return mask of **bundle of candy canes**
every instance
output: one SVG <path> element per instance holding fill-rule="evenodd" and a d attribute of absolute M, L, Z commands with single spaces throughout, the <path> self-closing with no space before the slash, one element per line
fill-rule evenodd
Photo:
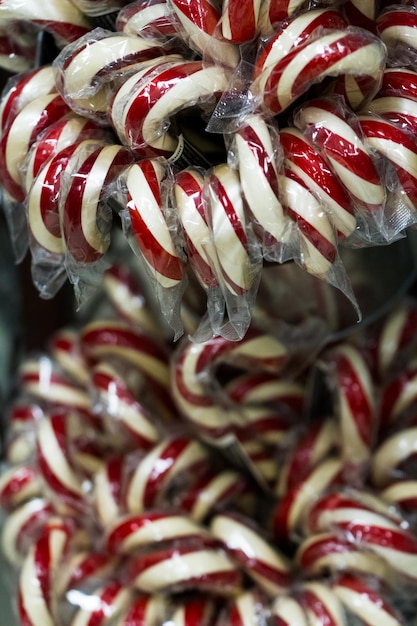
<path fill-rule="evenodd" d="M 1 0 L 0 24 L 27 29 L 44 29 L 56 39 L 57 55 L 51 66 L 42 66 L 14 76 L 6 86 L 1 102 L 0 164 L 2 168 L 3 199 L 18 259 L 31 247 L 34 281 L 43 297 L 52 297 L 69 276 L 81 304 L 101 280 L 111 240 L 113 213 L 119 213 L 126 235 L 146 272 L 151 276 L 163 310 L 177 337 L 181 334 L 180 304 L 190 274 L 199 282 L 207 297 L 207 319 L 199 338 L 219 334 L 233 340 L 242 338 L 249 326 L 263 263 L 293 261 L 339 288 L 354 304 L 355 298 L 338 252 L 339 246 L 383 245 L 403 236 L 415 222 L 417 197 L 416 80 L 417 13 L 413 2 L 386 7 L 374 2 L 346 2 L 332 6 L 299 2 L 225 0 L 220 8 L 204 0 L 142 0 L 131 3 L 87 0 L 47 3 Z M 94 26 L 94 20 L 112 15 L 115 30 Z"/>
<path fill-rule="evenodd" d="M 232 343 L 219 336 L 199 345 L 186 339 L 178 347 L 163 339 L 153 316 L 123 269 L 114 268 L 105 273 L 105 287 L 111 304 L 103 315 L 81 327 L 56 332 L 45 353 L 24 358 L 18 372 L 15 397 L 10 407 L 0 494 L 4 518 L 1 543 L 17 586 L 16 607 L 21 626 L 169 626 L 259 626 L 351 624 L 403 626 L 415 620 L 417 572 L 417 488 L 414 468 L 417 449 L 415 365 L 417 304 L 407 300 L 372 328 L 323 349 L 313 363 L 290 367 L 299 357 L 293 345 L 252 325 L 244 339 Z M 321 372 L 321 403 L 311 402 L 311 374 Z"/>

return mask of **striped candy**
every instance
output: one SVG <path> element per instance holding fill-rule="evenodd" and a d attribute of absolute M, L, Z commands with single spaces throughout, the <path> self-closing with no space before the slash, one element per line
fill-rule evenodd
<path fill-rule="evenodd" d="M 222 14 L 221 19 L 222 35 L 226 40 L 236 44 L 239 44 L 253 40 L 257 34 L 259 13 L 261 4 L 260 0 L 245 0 L 242 2 L 239 0 L 224 0 L 222 7 Z"/>
<path fill-rule="evenodd" d="M 174 37 L 177 33 L 177 28 L 175 26 L 175 19 L 172 10 L 166 0 L 137 0 L 128 4 L 118 12 L 116 23 L 116 30 L 129 35 L 133 35 L 146 38 L 152 38 L 158 40 L 162 43 L 166 42 L 170 37 Z"/>

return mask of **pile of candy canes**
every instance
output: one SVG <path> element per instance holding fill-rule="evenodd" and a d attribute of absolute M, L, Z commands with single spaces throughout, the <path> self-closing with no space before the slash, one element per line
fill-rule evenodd
<path fill-rule="evenodd" d="M 406 300 L 375 326 L 323 349 L 314 362 L 290 368 L 297 356 L 292 343 L 261 332 L 252 325 L 242 341 L 228 342 L 220 336 L 200 345 L 184 339 L 174 350 L 172 341 L 164 340 L 139 291 L 135 292 L 123 269 L 114 268 L 105 273 L 107 312 L 78 329 L 62 329 L 52 336 L 46 353 L 25 357 L 18 372 L 15 399 L 10 407 L 4 466 L 0 480 L 0 503 L 3 510 L 2 550 L 16 581 L 15 603 L 21 626 L 296 626 L 329 625 L 402 626 L 413 623 L 416 615 L 417 555 L 417 487 L 415 464 L 417 449 L 416 394 L 417 304 Z M 312 372 L 322 372 L 321 404 L 310 403 Z M 233 444 L 223 453 L 225 439 Z M 142 307 L 125 304 L 142 301 Z"/>
<path fill-rule="evenodd" d="M 338 248 L 385 244 L 403 236 L 416 222 L 417 184 L 417 75 L 414 70 L 417 46 L 417 11 L 414 2 L 393 5 L 383 2 L 302 2 L 226 0 L 220 5 L 203 0 L 139 0 L 130 4 L 119 0 L 63 0 L 58 3 L 1 0 L 0 25 L 11 48 L 3 67 L 16 65 L 0 102 L 0 157 L 4 204 L 18 260 L 31 248 L 33 281 L 43 297 L 52 297 L 69 277 L 81 304 L 96 287 L 109 264 L 108 252 L 115 226 L 113 216 L 119 213 L 126 238 L 153 281 L 162 309 L 177 337 L 182 333 L 180 306 L 189 279 L 197 281 L 207 302 L 207 319 L 202 337 L 212 334 L 240 340 L 248 329 L 263 264 L 295 261 L 311 274 L 331 283 L 355 301 Z M 33 67 L 33 54 L 39 29 L 53 38 L 56 54 L 52 64 Z"/>

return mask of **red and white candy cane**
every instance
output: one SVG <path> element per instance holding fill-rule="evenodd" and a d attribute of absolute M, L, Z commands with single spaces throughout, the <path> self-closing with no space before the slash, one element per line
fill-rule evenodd
<path fill-rule="evenodd" d="M 336 230 L 339 239 L 345 239 L 355 230 L 356 222 L 351 198 L 338 178 L 331 169 L 326 161 L 302 132 L 295 128 L 287 127 L 280 130 L 279 135 L 284 154 L 284 161 L 285 167 L 296 174 L 323 203 Z"/>
<path fill-rule="evenodd" d="M 379 15 L 376 22 L 376 32 L 381 39 L 387 46 L 390 52 L 395 54 L 398 48 L 406 53 L 410 51 L 416 52 L 417 48 L 417 15 L 415 12 L 415 8 L 411 7 L 392 6 Z"/>
<path fill-rule="evenodd" d="M 377 488 L 386 487 L 399 473 L 401 476 L 401 467 L 406 474 L 407 461 L 412 461 L 417 454 L 417 426 L 414 427 L 401 429 L 384 440 L 375 451 L 372 460 L 372 481 Z"/>
<path fill-rule="evenodd" d="M 24 0 L 17 2 L 14 0 L 2 0 L 0 7 L 0 20 L 4 23 L 8 24 L 18 21 L 29 22 L 40 28 L 45 28 L 48 32 L 52 33 L 59 43 L 66 43 L 74 41 L 90 30 L 90 26 L 81 11 L 69 0 L 63 0 L 58 4 L 52 4 L 47 1 L 37 2 L 36 5 L 30 2 Z"/>
<path fill-rule="evenodd" d="M 219 23 L 221 14 L 216 7 L 216 5 L 208 0 L 172 0 L 172 9 L 180 24 L 178 31 L 179 36 L 184 39 L 185 43 L 192 49 L 207 60 L 230 68 L 234 68 L 238 65 L 240 58 L 239 50 L 238 46 L 232 43 L 217 33 Z"/>
<path fill-rule="evenodd" d="M 128 4 L 118 12 L 116 23 L 116 30 L 124 33 L 128 35 L 133 35 L 146 38 L 152 38 L 161 41 L 163 44 L 167 39 L 177 35 L 178 26 L 175 26 L 176 19 L 170 6 L 166 0 L 137 0 Z"/>
<path fill-rule="evenodd" d="M 125 481 L 125 469 L 126 461 L 124 456 L 119 454 L 109 457 L 95 473 L 94 478 L 94 486 L 92 496 L 96 517 L 99 523 L 103 528 L 107 526 L 121 515 L 124 510 L 123 496 L 123 492 Z"/>
<path fill-rule="evenodd" d="M 0 507 L 6 511 L 10 511 L 25 502 L 35 497 L 41 496 L 43 489 L 38 473 L 33 466 L 27 464 L 23 465 L 13 466 L 2 471 L 0 479 Z"/>
<path fill-rule="evenodd" d="M 162 288 L 170 288 L 180 285 L 184 275 L 183 262 L 176 247 L 173 235 L 164 213 L 164 197 L 162 189 L 162 185 L 168 174 L 168 166 L 160 159 L 144 159 L 130 166 L 122 175 L 122 184 L 125 189 L 124 194 L 125 198 L 124 205 L 128 211 L 135 244 L 137 245 L 150 275 Z"/>
<path fill-rule="evenodd" d="M 65 47 L 53 63 L 57 71 L 56 87 L 74 111 L 103 123 L 108 123 L 107 110 L 112 93 L 113 80 L 136 65 L 162 55 L 162 51 L 158 42 L 138 37 L 129 36 L 122 33 L 112 33 L 102 29 L 93 31 L 70 46 Z"/>
<path fill-rule="evenodd" d="M 366 76 L 368 91 L 356 106 L 362 105 L 362 99 L 369 99 L 378 88 L 385 62 L 385 49 L 378 39 L 366 31 L 355 31 L 335 30 L 329 33 L 293 48 L 277 62 L 267 66 L 257 65 L 251 89 L 258 98 L 261 110 L 272 117 L 285 110 L 309 89 L 311 85 L 321 81 L 330 76 L 343 77 L 352 75 Z"/>
<path fill-rule="evenodd" d="M 175 502 L 181 511 L 185 511 L 192 519 L 198 522 L 202 522 L 215 511 L 224 510 L 233 506 L 238 506 L 245 501 L 245 496 L 250 496 L 251 491 L 245 478 L 238 471 L 228 470 L 210 470 L 190 486 L 180 492 Z"/>
<path fill-rule="evenodd" d="M 195 522 L 184 515 L 167 512 L 150 512 L 139 515 L 130 515 L 119 518 L 106 529 L 106 548 L 111 554 L 122 555 L 131 555 L 143 548 L 154 546 L 161 542 L 175 542 L 209 537 L 209 533 Z"/>
<path fill-rule="evenodd" d="M 124 497 L 127 512 L 140 514 L 144 511 L 160 505 L 168 491 L 182 477 L 184 481 L 186 476 L 197 476 L 207 469 L 209 461 L 208 451 L 196 440 L 185 437 L 171 437 L 163 440 L 158 444 L 141 459 L 128 478 Z"/>
<path fill-rule="evenodd" d="M 38 359 L 29 359 L 23 362 L 19 371 L 22 390 L 31 396 L 42 400 L 52 404 L 56 404 L 66 407 L 73 408 L 83 413 L 88 412 L 90 407 L 90 402 L 88 394 L 84 388 L 75 383 L 58 370 L 56 366 L 48 357 L 45 356 Z"/>
<path fill-rule="evenodd" d="M 399 616 L 393 606 L 389 604 L 381 591 L 365 579 L 349 574 L 345 574 L 336 580 L 332 585 L 334 592 L 348 611 L 361 619 L 362 623 L 366 626 L 372 626 L 377 623 L 389 626 L 402 626 L 404 622 L 401 616 Z"/>
<path fill-rule="evenodd" d="M 378 6 L 376 0 L 347 0 L 343 6 L 343 13 L 350 25 L 361 27 L 374 33 L 375 30 Z"/>
<path fill-rule="evenodd" d="M 406 131 L 415 135 L 417 131 L 417 101 L 411 98 L 395 95 L 397 96 L 378 96 L 371 101 L 367 107 L 368 111 L 380 116 Z"/>
<path fill-rule="evenodd" d="M 356 131 L 345 119 L 335 103 L 329 99 L 320 98 L 309 102 L 301 107 L 297 115 L 296 124 L 303 132 L 307 132 L 312 138 L 314 143 L 323 153 L 328 160 L 333 170 L 343 184 L 358 208 L 373 212 L 379 212 L 385 201 L 385 188 L 374 162 L 370 151 Z"/>
<path fill-rule="evenodd" d="M 247 519 L 236 514 L 224 513 L 214 517 L 210 525 L 210 529 L 213 535 L 223 543 L 229 554 L 242 568 L 246 573 L 264 592 L 273 597 L 287 590 L 291 585 L 293 580 L 290 565 L 287 559 L 277 548 L 273 547 Z"/>
<path fill-rule="evenodd" d="M 203 597 L 201 597 L 184 599 L 183 601 L 178 601 L 169 619 L 174 626 L 213 626 L 217 610 L 217 604 L 215 600 L 209 597 Z M 158 626 L 156 624 L 148 626 Z"/>
<path fill-rule="evenodd" d="M 41 477 L 45 482 L 57 503 L 57 509 L 63 505 L 63 510 L 67 513 L 81 512 L 84 508 L 84 496 L 81 478 L 74 469 L 71 462 L 70 448 L 71 442 L 71 431 L 70 415 L 62 413 L 56 413 L 42 420 L 38 428 L 37 443 L 37 459 Z"/>
<path fill-rule="evenodd" d="M 310 579 L 324 576 L 330 573 L 335 574 L 347 572 L 378 578 L 384 585 L 393 586 L 395 577 L 389 564 L 377 554 L 363 548 L 348 538 L 343 537 L 337 532 L 326 532 L 314 534 L 301 542 L 297 549 L 295 559 L 300 572 Z"/>
<path fill-rule="evenodd" d="M 149 411 L 137 398 L 124 377 L 118 370 L 102 361 L 90 372 L 90 387 L 92 394 L 97 395 L 95 399 L 100 410 L 100 414 L 104 420 L 106 429 L 110 435 L 118 438 L 121 434 L 121 440 L 125 446 L 134 447 L 146 450 L 153 446 L 159 438 L 159 432 Z"/>
<path fill-rule="evenodd" d="M 236 132 L 233 145 L 236 152 L 240 181 L 243 193 L 251 213 L 255 221 L 256 229 L 261 228 L 261 235 L 265 248 L 265 254 L 271 244 L 280 241 L 288 224 L 279 197 L 278 172 L 280 165 L 281 156 L 278 145 L 278 138 L 274 136 L 274 129 L 266 123 L 261 115 L 251 115 L 246 117 L 243 124 Z"/>
<path fill-rule="evenodd" d="M 359 115 L 358 118 L 360 126 L 364 136 L 365 143 L 372 149 L 378 153 L 392 165 L 398 178 L 400 189 L 397 193 L 399 193 L 410 210 L 413 214 L 417 209 L 417 144 L 412 135 L 398 127 L 390 121 L 367 115 Z"/>
<path fill-rule="evenodd" d="M 284 463 L 280 468 L 275 489 L 277 495 L 282 496 L 290 490 L 294 489 L 309 473 L 316 465 L 327 457 L 338 447 L 339 441 L 339 429 L 333 419 L 318 419 L 302 431 Z"/>
<path fill-rule="evenodd" d="M 413 358 L 404 368 L 390 380 L 386 384 L 383 388 L 380 403 L 380 425 L 381 429 L 386 429 L 402 418 L 407 416 L 414 409 L 416 402 L 416 390 L 417 362 Z"/>
<path fill-rule="evenodd" d="M 343 479 L 343 465 L 340 459 L 335 457 L 330 457 L 323 460 L 314 467 L 305 478 L 283 496 L 280 500 L 275 508 L 272 521 L 274 534 L 277 540 L 290 541 L 294 539 L 300 531 L 303 519 L 307 512 L 309 510 L 318 494 L 322 493 L 331 487 L 341 483 Z"/>
<path fill-rule="evenodd" d="M 296 13 L 304 6 L 304 0 L 265 0 L 261 5 L 259 17 L 259 23 L 260 33 L 262 37 L 268 37 L 277 32 L 277 27 L 281 21 L 282 22 Z"/>
<path fill-rule="evenodd" d="M 365 360 L 359 350 L 351 345 L 343 344 L 336 347 L 329 356 L 329 360 L 333 364 L 334 370 L 333 378 L 335 389 L 335 400 L 336 404 L 335 411 L 341 431 L 341 450 L 343 459 L 347 466 L 357 467 L 369 461 L 375 444 L 379 425 L 379 421 L 375 403 L 375 391 L 371 374 Z"/>
<path fill-rule="evenodd" d="M 208 219 L 211 229 L 216 257 L 214 263 L 218 268 L 219 274 L 218 278 L 228 292 L 235 296 L 241 296 L 249 291 L 256 277 L 255 267 L 250 252 L 250 244 L 246 230 L 246 219 L 239 178 L 237 173 L 225 163 L 213 168 L 207 182 L 207 209 Z"/>
<path fill-rule="evenodd" d="M 129 579 L 132 585 L 140 591 L 151 593 L 186 591 L 193 590 L 212 593 L 223 596 L 233 596 L 241 589 L 242 581 L 241 574 L 225 551 L 221 550 L 214 540 L 201 541 L 182 545 L 178 545 L 154 551 L 132 558 L 129 564 Z"/>
<path fill-rule="evenodd" d="M 3 173 L 2 184 L 12 199 L 18 202 L 22 202 L 25 196 L 21 171 L 21 167 L 30 148 L 41 132 L 53 123 L 71 111 L 59 94 L 52 93 L 48 95 L 37 97 L 26 105 L 13 119 L 8 125 L 1 138 L 0 147 L 0 163 Z"/>
<path fill-rule="evenodd" d="M 372 551 L 387 561 L 392 569 L 405 580 L 412 581 L 416 579 L 417 541 L 413 534 L 402 528 L 398 523 L 382 512 L 376 510 L 357 499 L 338 493 L 320 498 L 311 508 L 308 518 L 308 524 L 311 532 L 329 531 L 333 530 L 342 533 L 361 548 Z"/>
<path fill-rule="evenodd" d="M 103 200 L 108 192 L 108 186 L 133 160 L 132 154 L 128 150 L 116 144 L 99 147 L 93 146 L 68 164 L 68 188 L 66 194 L 62 198 L 62 204 L 60 208 L 62 232 L 69 256 L 77 263 L 86 264 L 94 263 L 103 257 L 110 243 L 110 220 L 111 210 L 103 207 Z M 107 222 L 106 226 L 100 222 Z"/>
<path fill-rule="evenodd" d="M 103 579 L 112 574 L 116 565 L 115 559 L 107 554 L 93 551 L 89 545 L 79 547 L 73 540 L 74 545 L 69 555 L 64 557 L 62 561 L 60 571 L 57 577 L 57 595 L 60 599 L 66 593 L 72 589 L 79 588 L 92 579 Z"/>
<path fill-rule="evenodd" d="M 71 527 L 62 519 L 53 517 L 48 522 L 39 538 L 30 548 L 23 562 L 19 577 L 18 600 L 18 613 L 22 624 L 30 626 L 41 626 L 39 625 L 52 626 L 55 622 L 55 577 L 63 557 L 68 549 L 71 536 Z"/>
<path fill-rule="evenodd" d="M 243 591 L 228 603 L 226 610 L 222 613 L 220 618 L 221 622 L 225 626 L 249 626 L 252 624 L 262 623 L 266 618 L 267 610 L 266 602 L 257 588 Z"/>
<path fill-rule="evenodd" d="M 417 512 L 417 480 L 409 479 L 402 479 L 396 480 L 381 491 L 381 497 L 401 510 L 406 512 L 406 514 L 415 516 Z"/>
<path fill-rule="evenodd" d="M 87 385 L 90 375 L 85 360 L 81 354 L 80 343 L 80 335 L 78 331 L 68 328 L 63 328 L 54 333 L 49 343 L 49 348 L 51 356 L 56 363 L 70 376 L 81 385 Z"/>
<path fill-rule="evenodd" d="M 11 73 L 22 73 L 28 71 L 32 66 L 31 59 L 34 55 L 36 46 L 36 40 L 34 34 L 27 38 L 27 45 L 19 45 L 19 42 L 13 37 L 13 32 L 8 33 L 6 28 L 0 28 L 0 67 L 1 69 Z M 24 42 L 20 39 L 20 43 Z"/>
<path fill-rule="evenodd" d="M 116 619 L 114 626 L 159 626 L 163 621 L 167 613 L 168 608 L 167 603 L 167 599 L 160 595 L 142 595 L 133 599 L 125 610 Z M 185 624 L 180 626 L 188 626 L 187 622 Z"/>
<path fill-rule="evenodd" d="M 155 61 L 130 77 L 115 93 L 111 106 L 111 117 L 113 125 L 122 143 L 129 146 L 141 157 L 163 156 L 172 157 L 179 146 L 179 139 L 170 134 L 168 128 L 171 117 L 182 110 L 215 100 L 228 86 L 227 73 L 219 66 L 196 61 L 183 60 L 167 57 Z"/>
<path fill-rule="evenodd" d="M 82 140 L 89 138 L 102 139 L 104 140 L 106 136 L 103 128 L 96 126 L 92 121 L 80 116 L 74 114 L 70 114 L 52 124 L 45 130 L 33 146 L 29 154 L 29 157 L 24 167 L 25 171 L 25 186 L 26 193 L 28 193 L 34 180 L 37 176 L 44 165 L 59 152 L 65 148 Z"/>
<path fill-rule="evenodd" d="M 225 0 L 222 5 L 221 28 L 224 39 L 233 43 L 238 44 L 252 41 L 256 37 L 258 30 L 258 25 L 259 13 L 261 4 L 260 0 L 253 0 L 241 2 L 238 0 Z"/>
<path fill-rule="evenodd" d="M 288 168 L 279 177 L 279 185 L 281 201 L 285 212 L 296 226 L 296 232 L 295 236 L 298 240 L 297 260 L 304 269 L 312 275 L 322 277 L 326 275 L 334 264 L 337 258 L 337 238 L 335 230 L 322 204 L 311 192 L 302 180 Z M 290 238 L 287 234 L 285 240 Z"/>
<path fill-rule="evenodd" d="M 282 594 L 275 599 L 271 608 L 271 613 L 277 626 L 292 626 L 293 624 L 297 624 L 297 626 L 308 626 L 309 624 L 301 602 L 297 598 L 287 595 Z"/>
<path fill-rule="evenodd" d="M 382 78 L 381 86 L 376 96 L 376 100 L 380 97 L 398 97 L 400 96 L 412 100 L 417 99 L 417 73 L 413 70 L 407 67 L 387 67 L 384 72 Z"/>
<path fill-rule="evenodd" d="M 345 616 L 341 601 L 334 592 L 332 588 L 321 582 L 304 582 L 297 591 L 297 597 L 304 609 L 309 623 L 324 624 L 328 623 L 337 626 L 344 626 L 345 622 Z"/>
<path fill-rule="evenodd" d="M 72 589 L 68 593 L 68 598 L 72 605 L 74 605 L 75 611 L 69 626 L 89 626 L 92 624 L 99 626 L 104 626 L 117 616 L 129 606 L 133 596 L 132 590 L 126 587 L 121 581 L 110 578 L 100 585 L 89 589 L 88 596 L 94 601 L 88 602 L 83 602 L 82 599 L 83 594 L 72 593 Z"/>
<path fill-rule="evenodd" d="M 199 283 L 206 289 L 218 286 L 218 280 L 212 266 L 212 261 L 214 257 L 213 244 L 205 210 L 205 204 L 203 193 L 205 181 L 203 173 L 195 168 L 187 168 L 176 174 L 173 187 L 176 207 L 178 212 L 183 234 L 185 240 L 188 259 L 192 269 Z"/>
<path fill-rule="evenodd" d="M 96 144 L 97 148 L 104 144 L 99 140 L 89 140 L 71 144 L 64 148 L 49 160 L 45 162 L 36 176 L 28 192 L 26 201 L 27 211 L 28 229 L 30 236 L 30 244 L 33 256 L 35 257 L 37 247 L 53 256 L 58 255 L 58 263 L 62 266 L 62 257 L 66 250 L 65 241 L 62 234 L 59 211 L 59 203 L 62 193 L 62 176 L 71 161 L 79 152 Z"/>
<path fill-rule="evenodd" d="M 2 552 L 9 563 L 14 566 L 20 566 L 29 548 L 37 538 L 48 520 L 54 512 L 50 501 L 42 497 L 40 498 L 32 498 L 18 507 L 6 517 L 2 531 L 1 542 Z"/>
<path fill-rule="evenodd" d="M 199 434 L 213 438 L 221 436 L 235 427 L 244 425 L 244 418 L 239 410 L 235 409 L 231 411 L 228 407 L 222 406 L 211 394 L 205 380 L 209 367 L 214 367 L 222 362 L 234 362 L 242 364 L 246 363 L 248 368 L 252 367 L 260 370 L 281 371 L 287 362 L 288 354 L 284 345 L 278 340 L 270 336 L 255 330 L 249 330 L 244 339 L 237 342 L 230 342 L 221 337 L 216 337 L 203 343 L 190 343 L 185 344 L 172 368 L 172 380 L 171 384 L 173 396 L 177 406 L 183 415 L 196 429 Z"/>
<path fill-rule="evenodd" d="M 377 338 L 377 351 L 376 355 L 377 363 L 377 369 L 379 376 L 382 381 L 386 381 L 394 373 L 415 347 L 417 339 L 416 333 L 417 321 L 417 311 L 413 302 L 406 302 L 393 309 L 386 317 Z"/>

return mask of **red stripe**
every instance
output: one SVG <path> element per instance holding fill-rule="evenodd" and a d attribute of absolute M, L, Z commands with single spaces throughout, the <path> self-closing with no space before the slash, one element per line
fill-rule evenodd
<path fill-rule="evenodd" d="M 66 22 L 62 22 L 47 20 L 39 20 L 33 20 L 32 23 L 42 28 L 44 28 L 65 41 L 67 43 L 74 42 L 84 35 L 90 32 L 90 28 Z"/>
<path fill-rule="evenodd" d="M 411 98 L 413 100 L 417 100 L 417 74 L 410 70 L 401 70 L 396 68 L 396 71 L 388 69 L 383 74 L 381 89 L 378 93 L 378 96 L 388 97 L 392 96 L 397 97 Z"/>
<path fill-rule="evenodd" d="M 304 548 L 302 543 L 301 545 L 298 559 L 300 567 L 304 570 L 308 571 L 311 568 L 315 568 L 323 558 L 329 557 L 333 558 L 347 553 L 356 552 L 355 544 L 350 541 L 344 539 L 338 535 L 324 538 L 317 538 L 306 548 Z M 343 563 L 343 559 L 340 564 L 340 567 Z M 326 570 L 328 566 L 326 563 Z"/>
<path fill-rule="evenodd" d="M 85 556 L 81 562 L 77 564 L 75 568 L 71 570 L 71 575 L 68 581 L 66 588 L 68 590 L 78 586 L 92 576 L 96 577 L 100 576 L 101 572 L 109 565 L 109 558 L 107 555 L 96 553 L 90 553 Z"/>
<path fill-rule="evenodd" d="M 191 444 L 191 440 L 187 438 L 176 438 L 167 443 L 159 455 L 155 460 L 147 481 L 143 496 L 143 503 L 146 508 L 151 508 L 156 501 L 158 496 L 167 488 L 167 481 L 169 481 L 169 474 L 175 465 L 179 457 Z M 191 471 L 189 466 L 185 471 Z M 138 470 L 140 473 L 140 465 Z"/>
<path fill-rule="evenodd" d="M 13 474 L 13 475 L 3 487 L 0 492 L 0 502 L 2 507 L 6 509 L 14 506 L 15 500 L 24 489 L 32 483 L 35 483 L 37 475 L 33 468 L 24 466 L 16 469 Z"/>
<path fill-rule="evenodd" d="M 300 600 L 305 610 L 312 612 L 317 620 L 316 623 L 322 626 L 338 626 L 337 622 L 333 618 L 332 614 L 328 608 L 320 598 L 320 597 L 313 592 L 307 589 L 302 589 L 300 593 Z M 337 602 L 337 597 L 333 599 Z"/>
<path fill-rule="evenodd" d="M 371 19 L 357 8 L 351 0 L 347 0 L 344 5 L 344 13 L 350 25 L 363 28 L 364 29 L 371 32 L 375 32 L 376 25 L 375 20 L 375 16 Z"/>
<path fill-rule="evenodd" d="M 398 530 L 371 525 L 363 524 L 358 519 L 354 521 L 338 522 L 333 522 L 336 527 L 349 534 L 347 535 L 360 543 L 358 544 L 367 544 L 371 546 L 378 546 L 413 555 L 417 555 L 417 542 L 414 537 Z M 409 571 L 410 576 L 417 577 L 415 572 Z M 395 569 L 395 561 L 391 564 Z"/>
<path fill-rule="evenodd" d="M 227 189 L 216 175 L 212 174 L 210 177 L 209 183 L 218 199 L 236 235 L 244 248 L 247 249 L 247 241 L 246 234 L 239 215 L 237 213 L 233 204 L 228 196 Z"/>
<path fill-rule="evenodd" d="M 206 0 L 197 0 L 193 2 L 189 2 L 188 0 L 172 0 L 173 8 L 190 20 L 193 25 L 209 35 L 213 34 L 217 26 L 221 16 L 213 4 L 212 4 Z"/>
<path fill-rule="evenodd" d="M 140 597 L 134 600 L 130 607 L 128 611 L 120 622 L 120 626 L 146 626 L 147 623 L 146 616 L 148 608 L 148 604 L 153 600 L 152 596 L 147 597 Z"/>
<path fill-rule="evenodd" d="M 396 27 L 400 26 L 407 27 L 414 29 L 417 28 L 417 15 L 411 10 L 397 10 L 387 11 L 379 16 L 377 20 L 377 31 L 379 35 L 383 37 L 385 30 L 392 27 Z"/>
<path fill-rule="evenodd" d="M 94 594 L 96 599 L 99 599 L 100 606 L 92 612 L 86 626 L 101 626 L 110 619 L 115 610 L 114 602 L 122 589 L 122 585 L 115 581 L 110 581 L 102 591 L 100 595 Z"/>
<path fill-rule="evenodd" d="M 257 17 L 254 12 L 254 5 L 253 0 L 229 0 L 227 8 L 231 32 L 231 41 L 235 43 L 240 43 L 252 40 L 255 37 L 257 28 Z"/>
<path fill-rule="evenodd" d="M 117 554 L 121 551 L 123 554 L 124 550 L 122 545 L 126 538 L 135 533 L 144 527 L 148 527 L 159 520 L 168 518 L 171 516 L 166 513 L 151 512 L 143 515 L 132 516 L 118 524 L 107 537 L 106 548 L 109 552 Z"/>
<path fill-rule="evenodd" d="M 137 351 L 160 361 L 164 364 L 168 365 L 168 358 L 165 352 L 156 342 L 146 335 L 135 331 L 121 324 L 114 327 L 104 325 L 90 329 L 87 327 L 81 337 L 81 346 L 88 359 L 95 360 L 95 348 L 99 349 L 102 355 L 102 349 L 107 347 L 110 354 L 119 348 L 125 348 Z"/>
<path fill-rule="evenodd" d="M 295 211 L 289 207 L 286 207 L 289 216 L 297 225 L 300 231 L 320 253 L 323 257 L 331 263 L 334 263 L 336 259 L 337 251 L 336 247 L 324 237 L 322 235 L 318 230 Z"/>
<path fill-rule="evenodd" d="M 391 606 L 387 604 L 382 595 L 378 593 L 374 590 L 374 586 L 367 585 L 363 580 L 363 578 L 357 577 L 351 574 L 344 574 L 335 583 L 335 587 L 345 587 L 359 594 L 377 606 L 381 610 L 385 611 L 387 614 L 393 616 L 396 620 L 398 617 Z M 368 626 L 374 626 L 372 623 Z"/>
<path fill-rule="evenodd" d="M 274 194 L 279 198 L 278 178 L 273 154 L 272 158 L 264 148 L 262 142 L 252 127 L 248 125 L 246 125 L 238 131 L 238 135 L 240 135 L 248 145 L 258 165 L 264 174 Z"/>

